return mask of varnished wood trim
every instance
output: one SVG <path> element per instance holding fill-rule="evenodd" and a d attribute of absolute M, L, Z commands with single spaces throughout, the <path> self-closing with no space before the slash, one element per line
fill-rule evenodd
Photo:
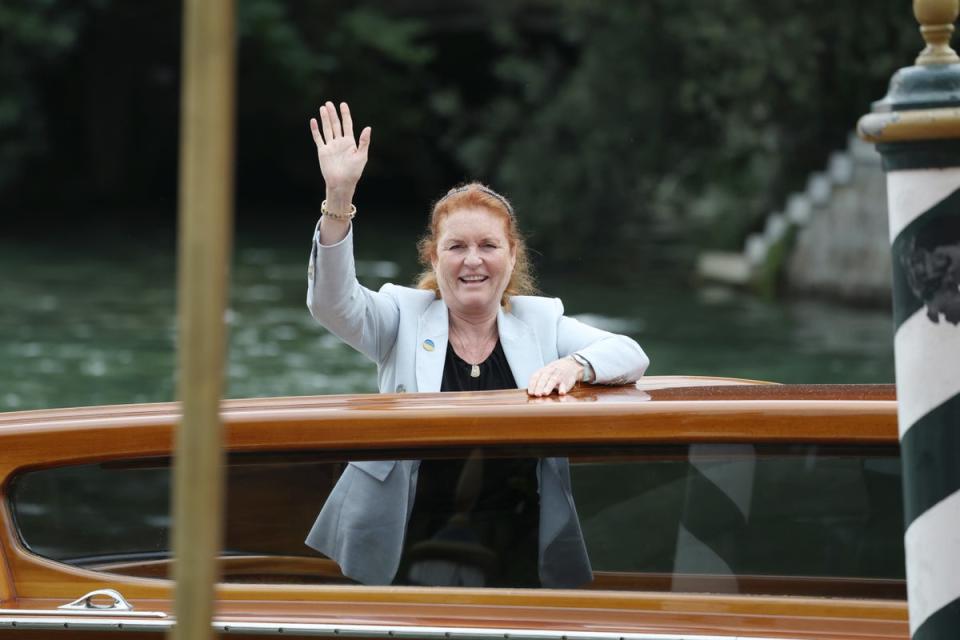
<path fill-rule="evenodd" d="M 253 555 L 219 557 L 218 562 L 219 572 L 229 583 L 237 576 L 299 576 L 325 580 L 329 583 L 353 583 L 345 577 L 337 564 L 328 558 L 304 556 Z M 145 578 L 164 578 L 169 575 L 174 563 L 171 559 L 137 562 L 114 562 L 85 568 L 95 571 L 120 574 Z"/>
<path fill-rule="evenodd" d="M 1 538 L 0 540 L 0 607 L 4 606 L 16 598 L 15 586 L 12 573 L 11 564 L 7 557 L 6 546 Z M 0 526 L 3 526 L 3 521 L 0 517 Z"/>
<path fill-rule="evenodd" d="M 699 607 L 729 614 L 798 615 L 831 616 L 886 620 L 905 620 L 905 603 L 874 600 L 849 600 L 794 596 L 759 596 L 568 590 L 533 590 L 399 587 L 220 584 L 218 588 L 219 597 L 226 602 L 291 602 L 334 603 L 393 604 L 538 607 L 639 611 L 686 610 Z M 107 586 L 116 589 L 140 609 L 134 600 L 143 599 L 151 602 L 150 609 L 167 610 L 156 602 L 169 600 L 172 582 L 104 573 L 70 566 L 37 557 L 16 546 L 11 555 L 11 564 L 18 579 L 20 606 L 31 603 L 62 604 L 90 590 Z"/>
<path fill-rule="evenodd" d="M 531 398 L 522 390 L 510 390 L 483 392 L 394 394 L 360 394 L 237 399 L 223 401 L 222 408 L 227 413 L 250 409 L 265 410 L 276 408 L 367 410 L 400 406 L 413 409 L 441 406 L 472 410 L 493 404 L 531 407 L 545 404 L 614 403 L 631 405 L 677 399 L 698 400 L 895 400 L 895 387 L 890 384 L 858 385 L 784 385 L 734 379 L 672 376 L 648 376 L 634 385 L 610 386 L 581 385 L 565 397 Z M 157 403 L 35 410 L 0 413 L 0 431 L 6 425 L 27 425 L 65 418 L 133 416 L 148 417 L 179 413 L 177 404 Z"/>
<path fill-rule="evenodd" d="M 894 600 L 906 600 L 906 580 L 799 576 L 736 575 L 736 582 L 740 593 L 780 596 L 831 597 Z M 670 592 L 674 576 L 669 573 L 607 572 L 594 572 L 594 581 L 586 588 L 600 590 L 653 591 Z M 709 575 L 686 575 L 686 580 L 695 580 L 697 584 L 702 585 L 705 592 L 720 593 L 729 588 L 731 576 Z"/>
<path fill-rule="evenodd" d="M 735 579 L 741 594 L 755 594 L 777 596 L 836 597 L 903 600 L 907 597 L 905 580 L 789 576 L 737 575 Z M 257 555 L 219 558 L 218 565 L 225 582 L 235 583 L 234 578 L 238 576 L 267 577 L 271 576 L 300 577 L 323 580 L 327 584 L 353 584 L 332 560 L 322 557 Z M 637 572 L 594 572 L 594 581 L 583 588 L 593 591 L 604 590 L 646 592 L 670 592 L 674 575 L 667 573 Z M 174 562 L 166 559 L 140 562 L 117 562 L 84 568 L 89 570 L 146 578 L 167 578 Z M 706 593 L 723 593 L 730 583 L 729 576 L 698 575 L 693 577 Z M 296 580 L 291 578 L 290 583 L 295 584 Z"/>
<path fill-rule="evenodd" d="M 892 401 L 806 401 L 790 400 L 722 401 L 686 401 L 625 405 L 619 403 L 588 405 L 554 403 L 531 407 L 487 405 L 471 412 L 445 407 L 407 409 L 399 402 L 397 407 L 363 411 L 272 407 L 264 410 L 251 409 L 224 413 L 227 446 L 231 451 L 318 449 L 372 449 L 441 446 L 467 446 L 507 444 L 590 444 L 599 445 L 700 442 L 897 444 L 896 403 Z M 21 426 L 11 425 L 0 428 L 0 473 L 5 477 L 16 469 L 139 455 L 144 456 L 169 455 L 176 414 L 70 418 L 66 416 Z"/>

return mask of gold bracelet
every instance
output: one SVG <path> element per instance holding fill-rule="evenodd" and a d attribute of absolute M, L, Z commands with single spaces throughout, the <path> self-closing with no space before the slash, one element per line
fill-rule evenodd
<path fill-rule="evenodd" d="M 331 219 L 341 221 L 348 221 L 353 219 L 356 214 L 357 210 L 356 206 L 352 204 L 350 205 L 350 209 L 347 213 L 339 214 L 331 212 L 327 209 L 327 201 L 323 200 L 321 207 L 321 214 Z"/>

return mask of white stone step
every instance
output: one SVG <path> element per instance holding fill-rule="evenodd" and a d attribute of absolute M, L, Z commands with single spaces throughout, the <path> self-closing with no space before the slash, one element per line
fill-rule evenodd
<path fill-rule="evenodd" d="M 706 280 L 740 286 L 744 286 L 749 283 L 751 275 L 750 263 L 742 253 L 722 252 L 704 252 L 698 256 L 697 265 L 697 273 L 699 277 Z"/>

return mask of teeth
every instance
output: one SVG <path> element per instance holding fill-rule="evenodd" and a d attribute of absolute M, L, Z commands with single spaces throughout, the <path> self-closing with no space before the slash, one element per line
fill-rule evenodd
<path fill-rule="evenodd" d="M 484 276 L 465 276 L 461 278 L 461 279 L 468 282 L 477 282 L 486 279 L 486 277 Z"/>

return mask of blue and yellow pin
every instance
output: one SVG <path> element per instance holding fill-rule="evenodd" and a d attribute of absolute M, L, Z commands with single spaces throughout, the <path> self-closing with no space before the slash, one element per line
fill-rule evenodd
<path fill-rule="evenodd" d="M 433 341 L 429 339 L 428 339 L 423 342 L 422 346 L 426 351 L 430 352 L 434 351 L 435 347 L 435 345 Z"/>

